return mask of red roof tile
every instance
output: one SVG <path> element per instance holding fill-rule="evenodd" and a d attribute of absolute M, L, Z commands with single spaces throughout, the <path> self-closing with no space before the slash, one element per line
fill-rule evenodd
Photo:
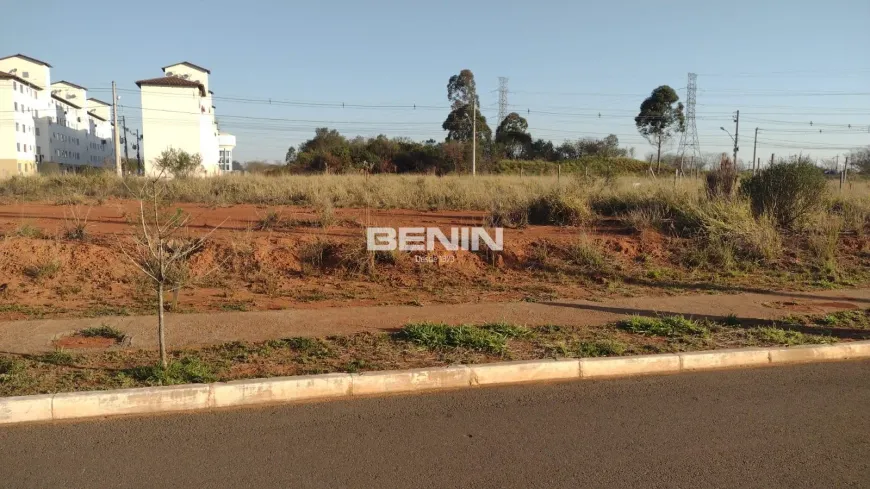
<path fill-rule="evenodd" d="M 204 85 L 196 81 L 183 79 L 178 77 L 170 76 L 162 77 L 137 81 L 136 83 L 140 88 L 144 85 L 149 86 L 176 87 L 194 88 L 198 88 L 202 96 L 205 96 L 205 90 Z"/>

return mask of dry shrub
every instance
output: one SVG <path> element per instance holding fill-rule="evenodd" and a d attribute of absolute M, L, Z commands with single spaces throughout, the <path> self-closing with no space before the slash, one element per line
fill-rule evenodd
<path fill-rule="evenodd" d="M 733 161 L 724 153 L 721 157 L 719 167 L 715 170 L 708 172 L 705 177 L 705 189 L 707 197 L 711 199 L 721 199 L 719 198 L 729 199 L 733 197 L 737 186 L 738 174 Z"/>
<path fill-rule="evenodd" d="M 313 273 L 318 273 L 328 268 L 336 266 L 341 260 L 341 246 L 337 243 L 319 238 L 313 242 L 301 244 L 298 253 L 302 274 Z"/>
<path fill-rule="evenodd" d="M 519 229 L 527 227 L 529 223 L 529 207 L 521 206 L 506 207 L 499 203 L 495 203 L 486 221 L 486 225 L 490 227 L 498 227 Z"/>
<path fill-rule="evenodd" d="M 809 219 L 806 231 L 807 235 L 807 245 L 810 255 L 818 269 L 824 273 L 836 276 L 839 269 L 837 258 L 837 248 L 844 223 L 842 218 L 824 213 L 819 213 Z"/>
<path fill-rule="evenodd" d="M 588 200 L 584 196 L 556 191 L 544 196 L 537 198 L 530 202 L 528 212 L 528 222 L 532 224 L 541 225 L 579 226 L 592 220 L 593 215 Z"/>
<path fill-rule="evenodd" d="M 835 198 L 828 206 L 828 213 L 838 218 L 842 219 L 844 232 L 854 233 L 859 236 L 864 236 L 868 220 L 870 217 L 870 199 L 864 198 Z"/>
<path fill-rule="evenodd" d="M 576 240 L 567 247 L 567 257 L 570 263 L 578 268 L 582 273 L 608 275 L 614 272 L 614 264 L 610 261 L 605 253 L 584 233 Z"/>

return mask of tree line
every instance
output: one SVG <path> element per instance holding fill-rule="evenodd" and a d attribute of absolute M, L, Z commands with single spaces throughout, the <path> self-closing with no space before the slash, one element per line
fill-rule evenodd
<path fill-rule="evenodd" d="M 406 138 L 390 138 L 385 135 L 369 138 L 361 137 L 349 138 L 330 128 L 316 128 L 314 137 L 295 147 L 289 147 L 285 157 L 285 170 L 301 172 L 333 172 L 364 171 L 372 173 L 468 173 L 471 169 L 472 140 L 476 131 L 478 168 L 484 172 L 512 166 L 511 161 L 567 162 L 591 158 L 599 159 L 635 158 L 635 148 L 622 148 L 616 135 L 612 134 L 604 138 L 583 138 L 565 141 L 558 145 L 549 140 L 533 138 L 528 129 L 528 121 L 516 112 L 509 113 L 497 126 L 494 134 L 480 108 L 480 102 L 473 73 L 466 69 L 450 77 L 447 84 L 447 97 L 451 108 L 441 127 L 447 134 L 443 141 L 430 140 L 419 142 Z M 663 155 L 662 149 L 685 130 L 684 106 L 675 90 L 666 84 L 653 89 L 650 96 L 643 100 L 634 121 L 639 134 L 649 142 L 654 151 L 649 157 L 650 168 L 659 173 L 663 161 L 681 170 L 687 169 L 678 155 Z M 870 169 L 870 150 L 860 150 L 853 157 L 854 166 Z M 695 170 L 707 163 L 706 159 L 719 160 L 719 154 L 697 161 Z"/>
<path fill-rule="evenodd" d="M 450 110 L 441 127 L 447 133 L 444 141 L 430 140 L 419 142 L 406 138 L 390 138 L 385 135 L 369 138 L 361 137 L 349 138 L 330 128 L 316 128 L 314 137 L 295 147 L 290 147 L 285 157 L 286 169 L 302 172 L 331 172 L 366 171 L 374 173 L 433 173 L 438 174 L 470 172 L 473 135 L 476 131 L 478 166 L 482 171 L 497 171 L 496 166 L 503 160 L 533 160 L 551 162 L 571 161 L 586 158 L 634 158 L 634 149 L 621 148 L 617 136 L 612 134 L 604 138 L 583 138 L 558 144 L 540 138 L 536 139 L 529 133 L 527 120 L 515 112 L 509 113 L 493 132 L 481 110 L 473 73 L 466 69 L 450 78 L 447 85 L 447 98 L 450 103 Z"/>

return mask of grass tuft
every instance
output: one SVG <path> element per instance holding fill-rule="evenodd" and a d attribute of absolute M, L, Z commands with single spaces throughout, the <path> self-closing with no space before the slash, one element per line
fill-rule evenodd
<path fill-rule="evenodd" d="M 69 353 L 61 349 L 57 349 L 54 351 L 40 355 L 37 359 L 42 362 L 62 366 L 67 366 L 72 365 L 75 361 L 75 357 Z"/>
<path fill-rule="evenodd" d="M 97 337 L 113 339 L 121 343 L 126 336 L 124 333 L 110 326 L 104 324 L 98 327 L 87 328 L 76 332 L 77 336 L 88 337 Z"/>
<path fill-rule="evenodd" d="M 397 338 L 431 349 L 465 348 L 465 349 L 502 354 L 507 348 L 507 339 L 531 333 L 527 328 L 501 323 L 489 324 L 481 326 L 463 325 L 453 326 L 442 323 L 422 322 L 406 324 L 398 334 Z"/>
<path fill-rule="evenodd" d="M 633 316 L 617 323 L 618 328 L 634 333 L 667 337 L 694 336 L 706 336 L 709 332 L 708 328 L 704 327 L 696 321 L 680 316 L 670 316 L 657 318 L 640 316 Z"/>
<path fill-rule="evenodd" d="M 751 337 L 757 341 L 764 343 L 769 343 L 789 346 L 807 344 L 826 344 L 836 342 L 836 338 L 827 336 L 807 334 L 796 331 L 783 329 L 770 326 L 772 327 L 758 327 L 750 331 Z"/>
<path fill-rule="evenodd" d="M 130 370 L 129 374 L 135 379 L 153 385 L 173 385 L 195 383 L 205 383 L 214 382 L 217 378 L 213 365 L 208 364 L 197 358 L 191 357 L 185 357 L 180 360 L 171 362 L 165 369 L 158 365 L 154 366 L 137 367 Z"/>

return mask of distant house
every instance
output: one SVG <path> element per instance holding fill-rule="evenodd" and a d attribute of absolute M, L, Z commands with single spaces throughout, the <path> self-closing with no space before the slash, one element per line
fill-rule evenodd
<path fill-rule="evenodd" d="M 166 150 L 172 148 L 202 156 L 203 176 L 214 176 L 226 171 L 231 171 L 232 151 L 236 144 L 235 136 L 219 131 L 212 98 L 213 92 L 209 90 L 209 70 L 186 61 L 161 68 L 165 76 L 137 81 L 141 96 L 143 138 L 142 147 L 145 175 L 158 174 L 153 162 Z"/>

